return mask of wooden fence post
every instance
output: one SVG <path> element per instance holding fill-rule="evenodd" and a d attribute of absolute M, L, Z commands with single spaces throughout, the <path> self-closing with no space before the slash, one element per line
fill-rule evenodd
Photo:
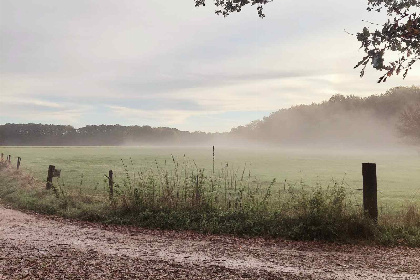
<path fill-rule="evenodd" d="M 19 170 L 21 162 L 21 157 L 18 157 L 17 162 L 17 170 Z"/>
<path fill-rule="evenodd" d="M 109 170 L 109 178 L 108 176 L 109 182 L 109 197 L 112 201 L 113 197 L 113 189 L 114 185 L 113 176 L 113 171 L 111 170 Z"/>
<path fill-rule="evenodd" d="M 49 165 L 47 181 L 46 185 L 46 189 L 51 189 L 52 185 L 52 179 L 54 174 L 55 166 L 51 165 Z"/>
<path fill-rule="evenodd" d="M 363 187 L 363 203 L 365 215 L 366 215 L 375 221 L 377 221 L 378 217 L 377 194 L 377 184 L 376 167 L 376 163 L 362 163 Z"/>
<path fill-rule="evenodd" d="M 3 161 L 4 155 L 5 154 L 1 153 L 1 161 Z"/>
<path fill-rule="evenodd" d="M 11 154 L 10 156 L 9 154 L 8 159 L 9 165 L 11 162 Z"/>
<path fill-rule="evenodd" d="M 214 169 L 215 159 L 215 148 L 213 145 L 213 173 L 214 175 L 215 167 Z"/>

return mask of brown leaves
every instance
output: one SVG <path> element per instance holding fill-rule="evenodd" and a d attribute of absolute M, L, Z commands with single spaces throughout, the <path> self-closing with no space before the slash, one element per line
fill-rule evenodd
<path fill-rule="evenodd" d="M 241 12 L 243 7 L 249 5 L 253 6 L 257 4 L 257 11 L 258 15 L 261 19 L 265 17 L 265 15 L 263 11 L 263 6 L 270 2 L 275 1 L 273 0 L 229 0 L 214 0 L 214 3 L 217 8 L 215 12 L 218 15 L 222 15 L 225 17 L 229 16 L 231 13 L 240 12 Z M 195 2 L 195 6 L 197 7 L 201 6 L 205 6 L 206 0 L 194 0 Z"/>
<path fill-rule="evenodd" d="M 368 28 L 364 27 L 362 32 L 356 34 L 356 39 L 360 42 L 363 49 L 368 56 L 363 58 L 355 67 L 364 66 L 359 75 L 363 77 L 367 63 L 367 61 L 371 61 L 373 68 L 379 71 L 386 71 L 386 73 L 379 78 L 378 83 L 384 82 L 394 74 L 398 75 L 403 72 L 404 79 L 414 63 L 420 59 L 420 17 L 416 12 L 410 13 L 410 8 L 416 7 L 420 7 L 420 2 L 411 0 L 397 1 L 369 0 L 368 11 L 381 11 L 382 8 L 387 8 L 387 12 L 390 17 L 382 26 L 382 30 L 377 30 L 370 32 Z M 399 54 L 399 59 L 385 63 L 384 55 L 386 50 Z M 411 60 L 406 59 L 411 56 Z"/>

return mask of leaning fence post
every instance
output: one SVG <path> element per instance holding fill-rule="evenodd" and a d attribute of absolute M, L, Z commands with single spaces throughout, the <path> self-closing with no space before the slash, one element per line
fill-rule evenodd
<path fill-rule="evenodd" d="M 113 189 L 114 185 L 113 176 L 113 171 L 111 170 L 109 170 L 109 178 L 108 176 L 109 182 L 109 198 L 112 199 L 113 197 Z"/>
<path fill-rule="evenodd" d="M 376 163 L 362 163 L 363 187 L 363 203 L 365 215 L 366 215 L 375 221 L 377 221 L 378 217 L 377 194 L 377 184 L 376 167 Z"/>
<path fill-rule="evenodd" d="M 21 157 L 18 157 L 17 162 L 17 170 L 19 170 L 21 162 Z"/>
<path fill-rule="evenodd" d="M 46 189 L 50 189 L 52 186 L 52 179 L 54 174 L 55 166 L 51 165 L 49 165 L 48 174 L 47 180 Z"/>

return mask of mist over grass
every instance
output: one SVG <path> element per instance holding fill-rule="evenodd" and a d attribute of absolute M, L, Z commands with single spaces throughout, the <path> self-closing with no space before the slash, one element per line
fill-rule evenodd
<path fill-rule="evenodd" d="M 288 109 L 282 109 L 261 120 L 255 121 L 247 125 L 232 129 L 230 136 L 239 142 L 256 143 L 273 146 L 310 148 L 353 149 L 398 149 L 411 144 L 419 144 L 419 139 L 410 139 L 398 129 L 402 113 L 413 104 L 420 104 L 420 89 L 414 86 L 409 88 L 394 88 L 379 96 L 374 95 L 364 98 L 353 96 L 334 95 L 327 101 L 317 104 L 295 106 Z"/>
<path fill-rule="evenodd" d="M 361 189 L 362 185 L 361 163 L 366 162 L 377 162 L 377 171 L 379 191 L 378 196 L 379 201 L 384 207 L 399 208 L 409 200 L 416 199 L 420 201 L 420 157 L 414 149 L 402 151 L 343 150 L 335 151 L 331 149 L 288 149 L 268 147 L 259 148 L 241 147 L 223 147 L 215 146 L 215 168 L 219 169 L 227 164 L 231 169 L 240 170 L 244 168 L 250 171 L 252 176 L 257 176 L 263 185 L 269 185 L 275 177 L 274 189 L 282 188 L 284 181 L 293 184 L 303 181 L 306 185 L 313 186 L 317 184 L 328 185 L 332 180 L 339 181 L 344 180 L 349 190 Z M 117 181 L 124 178 L 124 169 L 121 163 L 121 159 L 130 164 L 130 170 L 136 171 L 154 167 L 157 163 L 164 168 L 171 168 L 172 156 L 179 162 L 193 161 L 207 172 L 212 171 L 212 146 L 198 147 L 120 147 L 0 147 L 0 151 L 6 155 L 12 155 L 12 165 L 16 167 L 17 156 L 22 157 L 21 169 L 31 174 L 39 180 L 45 180 L 48 168 L 51 163 L 62 170 L 60 181 L 64 181 L 66 185 L 78 186 L 83 178 L 83 188 L 90 189 L 98 185 L 103 186 L 104 175 L 112 168 Z"/>
<path fill-rule="evenodd" d="M 67 125 L 17 124 L 10 124 L 0 125 L 0 145 L 7 146 L 140 146 L 197 146 L 258 147 L 279 147 L 293 149 L 299 148 L 303 149 L 364 150 L 396 150 L 411 146 L 419 146 L 420 140 L 416 136 L 416 131 L 420 124 L 405 127 L 401 130 L 402 118 L 407 109 L 413 106 L 420 106 L 420 87 L 413 86 L 393 88 L 381 95 L 374 95 L 363 98 L 352 95 L 346 96 L 336 94 L 326 101 L 309 105 L 300 105 L 274 112 L 261 120 L 254 121 L 249 124 L 233 128 L 229 133 L 213 133 L 181 131 L 176 128 L 141 126 L 101 125 L 91 125 L 77 129 Z"/>

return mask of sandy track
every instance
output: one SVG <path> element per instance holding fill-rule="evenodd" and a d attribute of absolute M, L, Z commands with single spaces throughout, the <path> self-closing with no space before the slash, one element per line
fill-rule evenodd
<path fill-rule="evenodd" d="M 47 217 L 33 214 L 27 214 L 0 206 L 0 279 L 420 279 L 420 249 L 406 248 L 393 248 L 347 245 L 339 245 L 314 242 L 301 242 L 255 239 L 244 239 L 221 236 L 209 236 L 191 233 L 137 229 L 133 227 L 106 226 Z"/>

